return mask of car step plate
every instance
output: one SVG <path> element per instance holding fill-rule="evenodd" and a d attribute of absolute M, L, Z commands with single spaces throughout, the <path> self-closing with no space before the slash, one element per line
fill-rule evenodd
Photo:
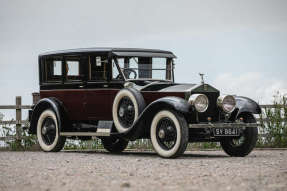
<path fill-rule="evenodd" d="M 214 128 L 213 130 L 214 136 L 239 136 L 240 134 L 240 129 L 238 128 Z"/>
<path fill-rule="evenodd" d="M 105 136 L 110 136 L 113 124 L 113 121 L 99 121 L 96 132 L 60 132 L 60 135 L 63 136 L 71 137 L 74 136 L 88 136 L 95 137 L 100 136 L 98 137 Z"/>

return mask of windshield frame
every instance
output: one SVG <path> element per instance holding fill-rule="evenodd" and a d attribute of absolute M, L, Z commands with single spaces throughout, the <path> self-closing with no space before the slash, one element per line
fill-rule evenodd
<path fill-rule="evenodd" d="M 166 59 L 171 61 L 171 68 L 170 70 L 171 80 L 164 79 L 148 78 L 147 78 L 129 79 L 125 76 L 122 69 L 119 65 L 118 59 L 125 58 L 130 58 L 139 57 L 137 56 L 132 57 L 126 56 L 120 56 L 122 57 L 117 56 L 113 56 L 112 59 L 112 63 L 113 65 L 113 61 L 116 65 L 117 69 L 123 80 L 128 82 L 131 81 L 154 81 L 169 82 L 173 82 L 174 84 L 174 60 L 173 58 L 159 57 L 149 57 L 152 58 L 166 58 Z M 167 65 L 166 68 L 161 70 L 167 70 Z M 154 70 L 158 70 L 160 69 L 156 69 Z"/>

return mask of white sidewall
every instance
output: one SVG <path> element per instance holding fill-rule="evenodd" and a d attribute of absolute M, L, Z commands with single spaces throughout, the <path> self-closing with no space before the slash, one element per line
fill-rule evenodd
<path fill-rule="evenodd" d="M 37 138 L 40 146 L 42 150 L 47 151 L 51 151 L 57 144 L 59 137 L 58 127 L 57 118 L 55 114 L 52 110 L 45 110 L 40 116 L 38 120 L 37 127 Z M 53 144 L 49 145 L 45 144 L 45 143 L 42 137 L 41 132 L 42 125 L 46 117 L 51 117 L 54 121 L 56 125 L 56 136 L 54 141 Z"/>
<path fill-rule="evenodd" d="M 154 150 L 161 156 L 165 157 L 169 157 L 175 154 L 178 150 L 180 145 L 181 139 L 181 130 L 179 122 L 175 115 L 171 112 L 166 110 L 163 110 L 156 114 L 152 122 L 151 129 L 150 134 L 151 132 L 151 140 Z M 157 125 L 160 120 L 161 119 L 165 117 L 167 117 L 171 119 L 175 125 L 177 134 L 177 139 L 175 144 L 173 148 L 169 150 L 164 150 L 159 144 L 156 137 L 156 129 Z"/>
<path fill-rule="evenodd" d="M 129 97 L 133 103 L 135 111 L 135 113 L 134 122 L 138 117 L 138 105 L 135 97 L 130 91 L 126 90 L 121 90 L 116 96 L 113 103 L 113 110 L 112 108 L 113 119 L 115 126 L 118 132 L 122 133 L 127 131 L 129 129 L 124 127 L 120 124 L 118 117 L 118 115 L 117 113 L 119 104 L 121 99 L 126 96 L 127 97 Z"/>

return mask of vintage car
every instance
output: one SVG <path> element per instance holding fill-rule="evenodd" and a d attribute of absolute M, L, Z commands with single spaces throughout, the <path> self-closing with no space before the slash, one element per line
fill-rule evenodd
<path fill-rule="evenodd" d="M 183 154 L 189 142 L 219 142 L 226 153 L 231 156 L 247 156 L 255 146 L 258 135 L 257 123 L 253 115 L 261 113 L 259 105 L 249 98 L 238 96 L 220 94 L 219 90 L 204 82 L 203 75 L 199 76 L 200 84 L 182 84 L 174 82 L 174 60 L 176 56 L 169 51 L 146 49 L 114 48 L 91 48 L 87 49 L 78 49 L 45 53 L 39 56 L 40 99 L 30 112 L 30 124 L 29 133 L 36 134 L 42 151 L 50 152 L 60 151 L 64 146 L 66 138 L 88 140 L 97 137 L 101 139 L 105 150 L 116 153 L 123 151 L 127 146 L 129 142 L 138 139 L 150 139 L 154 149 L 162 158 L 173 158 Z M 193 70 L 197 67 L 193 66 Z"/>

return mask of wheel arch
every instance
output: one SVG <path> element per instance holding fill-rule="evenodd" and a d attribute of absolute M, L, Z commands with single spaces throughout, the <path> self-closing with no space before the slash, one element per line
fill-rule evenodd
<path fill-rule="evenodd" d="M 59 130 L 68 125 L 69 121 L 69 120 L 66 109 L 65 108 L 61 101 L 53 97 L 49 97 L 51 98 L 44 98 L 39 101 L 33 108 L 32 115 L 30 122 L 29 133 L 32 134 L 36 134 L 38 120 L 42 112 L 47 109 L 50 108 L 55 112 L 57 118 Z"/>
<path fill-rule="evenodd" d="M 130 130 L 123 134 L 124 137 L 131 140 L 134 140 L 140 137 L 141 135 L 136 132 L 143 132 L 138 130 L 143 127 L 143 129 L 146 133 L 150 133 L 149 132 L 151 125 L 152 120 L 156 113 L 164 109 L 171 110 L 181 113 L 184 117 L 186 120 L 186 118 L 190 113 L 190 105 L 187 101 L 182 98 L 178 97 L 163 97 L 149 104 L 139 116 L 135 122 Z"/>
<path fill-rule="evenodd" d="M 261 109 L 259 105 L 253 100 L 249 98 L 241 96 L 237 96 L 235 97 L 236 103 L 236 108 L 231 115 L 231 118 L 229 119 L 233 120 L 237 119 L 240 115 L 249 114 L 261 114 Z"/>

